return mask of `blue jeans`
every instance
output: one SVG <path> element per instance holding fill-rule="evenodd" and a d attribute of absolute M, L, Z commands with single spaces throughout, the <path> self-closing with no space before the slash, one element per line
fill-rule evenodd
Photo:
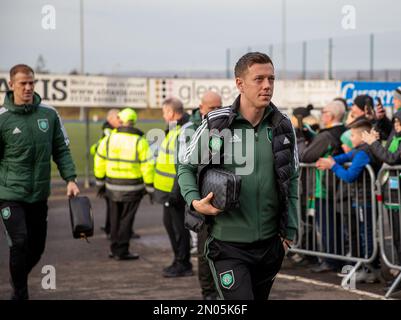
<path fill-rule="evenodd" d="M 331 204 L 333 200 L 329 200 L 328 207 L 326 203 L 326 199 L 322 199 L 316 198 L 315 207 L 316 227 L 318 232 L 321 232 L 322 249 L 326 253 L 338 254 L 340 255 L 342 254 L 341 237 L 341 217 L 338 212 L 334 212 L 333 207 L 329 204 Z M 338 268 L 343 264 L 338 260 L 326 258 L 322 260 L 334 268 Z"/>
<path fill-rule="evenodd" d="M 374 239 L 372 221 L 372 211 L 371 204 L 367 202 L 366 206 L 358 206 L 358 207 L 354 204 L 352 205 L 351 214 L 351 230 L 352 234 L 351 237 L 352 242 L 351 247 L 351 254 L 357 256 L 366 258 L 370 257 L 373 251 L 373 243 Z M 359 240 L 357 234 L 357 223 L 359 230 Z M 359 242 L 359 256 L 358 252 L 357 239 Z"/>

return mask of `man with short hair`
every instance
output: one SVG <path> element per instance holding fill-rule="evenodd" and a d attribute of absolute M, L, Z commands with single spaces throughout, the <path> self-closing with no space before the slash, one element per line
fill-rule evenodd
<path fill-rule="evenodd" d="M 51 157 L 56 164 L 61 176 L 67 183 L 67 196 L 72 197 L 79 194 L 79 189 L 76 183 L 76 175 L 75 168 L 69 147 L 69 140 L 59 115 L 54 108 L 41 103 L 41 98 L 34 90 L 35 85 L 34 72 L 30 66 L 19 64 L 11 68 L 9 83 L 11 90 L 6 93 L 4 103 L 0 111 L 0 210 L 10 248 L 10 266 L 11 282 L 13 289 L 12 299 L 19 300 L 29 299 L 28 286 L 28 276 L 33 267 L 39 262 L 41 256 L 44 251 L 47 231 L 47 215 L 48 211 L 47 200 L 50 194 Z"/>
<path fill-rule="evenodd" d="M 341 121 L 344 114 L 344 109 L 342 103 L 338 101 L 331 101 L 322 109 L 321 116 L 321 121 L 324 127 L 316 136 L 308 146 L 303 151 L 300 155 L 300 161 L 302 162 L 311 163 L 317 161 L 321 157 L 328 152 L 335 155 L 341 153 L 341 144 L 340 139 L 341 135 L 346 129 Z"/>
<path fill-rule="evenodd" d="M 102 126 L 102 135 L 100 139 L 96 143 L 91 146 L 90 150 L 91 156 L 95 156 L 98 147 L 100 143 L 105 137 L 110 135 L 112 131 L 117 128 L 121 126 L 121 121 L 118 116 L 120 110 L 113 108 L 115 109 L 111 109 L 107 112 L 106 119 Z M 110 202 L 105 193 L 105 186 L 98 189 L 98 194 L 97 192 L 98 197 L 104 198 L 106 203 L 106 212 L 105 225 L 100 227 L 106 234 L 109 239 L 110 235 Z"/>
<path fill-rule="evenodd" d="M 199 105 L 199 113 L 202 117 L 207 114 L 211 111 L 215 110 L 222 106 L 222 100 L 221 96 L 217 93 L 213 91 L 206 91 L 203 95 L 201 101 Z M 196 113 L 196 108 L 193 112 L 193 114 Z"/>
<path fill-rule="evenodd" d="M 386 140 L 388 137 L 392 129 L 392 124 L 391 120 L 387 117 L 383 107 L 380 103 L 377 106 L 375 110 L 373 98 L 368 95 L 364 94 L 356 96 L 351 107 L 351 111 L 346 122 L 347 127 L 349 128 L 355 125 L 357 122 L 366 120 L 370 121 L 373 126 L 375 130 L 379 132 L 381 140 Z"/>
<path fill-rule="evenodd" d="M 198 129 L 190 143 L 185 158 L 188 162 L 179 164 L 178 177 L 182 193 L 188 205 L 199 213 L 212 218 L 211 233 L 207 241 L 205 250 L 215 281 L 216 288 L 221 299 L 246 299 L 267 300 L 275 278 L 281 266 L 285 252 L 294 238 L 297 229 L 298 163 L 295 132 L 290 119 L 279 111 L 271 101 L 273 95 L 275 75 L 272 61 L 265 53 L 251 52 L 241 57 L 235 67 L 235 81 L 240 94 L 231 107 L 223 107 L 209 113 Z M 237 161 L 236 150 L 247 150 L 245 164 L 254 170 L 244 170 L 241 176 L 241 187 L 239 197 L 239 207 L 222 212 L 211 204 L 213 192 L 202 198 L 196 180 L 199 167 L 194 150 L 199 150 L 198 154 L 208 154 L 210 149 L 217 152 L 221 144 L 217 143 L 206 144 L 208 149 L 202 150 L 202 137 L 203 133 L 212 143 L 215 135 L 209 136 L 208 123 L 222 123 L 224 118 L 228 119 L 226 131 L 236 131 L 228 142 L 232 147 L 224 150 L 222 167 L 239 175 L 244 164 Z"/>
<path fill-rule="evenodd" d="M 188 125 L 189 116 L 184 110 L 182 102 L 176 98 L 167 98 L 162 105 L 163 118 L 168 125 L 165 138 L 160 147 L 156 161 L 154 184 L 155 192 L 154 196 L 155 200 L 163 205 L 163 222 L 170 240 L 174 255 L 173 263 L 169 266 L 163 269 L 163 276 L 169 278 L 189 276 L 193 276 L 192 265 L 190 261 L 190 233 L 185 227 L 184 223 L 185 213 L 185 202 L 182 198 L 176 176 L 176 168 L 178 160 L 178 139 L 181 133 Z"/>
<path fill-rule="evenodd" d="M 118 116 L 118 114 L 120 110 L 116 109 L 110 109 L 107 113 L 106 117 L 106 121 L 103 123 L 102 128 L 102 135 L 100 139 L 94 144 L 92 145 L 90 149 L 90 153 L 94 156 L 99 145 L 102 139 L 106 136 L 110 135 L 113 129 L 114 129 L 118 128 L 121 124 L 121 122 Z"/>
<path fill-rule="evenodd" d="M 338 212 L 334 212 L 333 202 L 336 201 L 335 190 L 333 183 L 333 173 L 328 172 L 328 176 L 322 171 L 317 170 L 315 188 L 313 196 L 314 198 L 316 217 L 315 219 L 317 230 L 321 230 L 321 242 L 323 249 L 326 253 L 335 253 L 340 254 L 341 242 L 340 235 L 341 231 L 340 216 Z M 344 107 L 341 101 L 330 101 L 323 109 L 321 115 L 321 120 L 324 127 L 317 135 L 310 144 L 300 155 L 301 162 L 310 163 L 316 162 L 320 158 L 325 158 L 343 153 L 341 145 L 341 136 L 346 130 L 345 126 L 341 123 L 344 113 Z M 342 265 L 339 261 L 331 259 L 323 258 L 317 267 L 311 269 L 312 272 L 318 273 L 330 271 L 337 271 Z M 336 214 L 337 219 L 333 218 Z M 337 247 L 337 252 L 334 251 Z"/>
<path fill-rule="evenodd" d="M 104 124 L 103 126 L 105 130 L 107 126 L 108 128 L 112 130 L 117 128 L 121 126 L 121 120 L 118 115 L 120 111 L 121 110 L 113 108 L 115 109 L 111 109 L 107 112 L 106 119 L 107 124 Z M 110 134 L 110 132 L 105 132 L 105 136 L 106 135 Z"/>

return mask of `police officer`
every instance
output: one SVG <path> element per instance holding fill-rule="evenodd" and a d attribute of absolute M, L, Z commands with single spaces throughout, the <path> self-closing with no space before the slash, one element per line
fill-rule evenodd
<path fill-rule="evenodd" d="M 129 252 L 129 241 L 132 233 L 131 229 L 138 207 L 143 196 L 146 191 L 151 193 L 154 191 L 153 186 L 154 164 L 152 154 L 147 141 L 140 130 L 133 127 L 137 119 L 137 114 L 133 109 L 125 108 L 118 114 L 121 121 L 121 126 L 115 130 L 108 136 L 102 140 L 97 150 L 94 161 L 94 171 L 98 186 L 105 184 L 106 188 L 106 194 L 110 201 L 111 243 L 111 248 L 109 257 L 118 260 L 131 260 L 140 258 L 138 254 Z"/>
<path fill-rule="evenodd" d="M 185 202 L 181 196 L 176 176 L 176 166 L 178 159 L 178 141 L 181 131 L 185 129 L 185 125 L 189 119 L 189 115 L 185 113 L 182 102 L 175 98 L 169 98 L 164 101 L 162 105 L 163 117 L 169 127 L 166 131 L 166 135 L 162 143 L 157 156 L 154 181 L 155 195 L 155 200 L 163 205 L 163 222 L 169 237 L 174 254 L 174 262 L 163 270 L 163 277 L 174 277 L 193 276 L 192 266 L 190 259 L 190 236 L 189 232 L 184 226 Z"/>
<path fill-rule="evenodd" d="M 41 103 L 41 98 L 34 90 L 34 72 L 31 67 L 20 63 L 10 69 L 10 90 L 6 94 L 0 113 L 0 226 L 3 221 L 10 248 L 10 269 L 11 277 L 10 281 L 13 288 L 12 299 L 20 300 L 29 298 L 28 287 L 28 276 L 33 267 L 39 262 L 41 256 L 44 251 L 47 231 L 47 215 L 48 209 L 47 202 L 50 192 L 51 157 L 57 165 L 61 176 L 67 183 L 67 197 L 76 196 L 79 192 L 76 182 L 75 168 L 69 148 L 69 140 L 67 136 L 60 117 L 54 108 Z"/>
<path fill-rule="evenodd" d="M 298 164 L 295 133 L 289 118 L 281 113 L 271 101 L 274 87 L 274 68 L 271 60 L 265 53 L 251 52 L 240 58 L 235 67 L 235 81 L 240 94 L 231 107 L 223 107 L 209 113 L 200 126 L 188 146 L 186 156 L 191 162 L 179 164 L 178 177 L 182 193 L 188 205 L 199 213 L 212 217 L 211 233 L 206 243 L 205 251 L 215 280 L 216 288 L 222 299 L 246 299 L 267 300 L 274 280 L 281 266 L 285 251 L 291 244 L 297 230 Z M 223 168 L 241 176 L 241 186 L 239 198 L 239 207 L 222 212 L 211 204 L 213 192 L 202 198 L 196 180 L 198 164 L 191 159 L 195 149 L 200 150 L 202 156 L 202 134 L 207 132 L 208 125 L 221 118 L 226 118 L 229 122 L 217 121 L 225 124 L 233 136 L 228 140 L 232 147 L 224 150 Z M 210 143 L 205 146 L 212 149 L 222 144 Z M 246 158 L 244 163 L 242 151 L 246 150 Z"/>

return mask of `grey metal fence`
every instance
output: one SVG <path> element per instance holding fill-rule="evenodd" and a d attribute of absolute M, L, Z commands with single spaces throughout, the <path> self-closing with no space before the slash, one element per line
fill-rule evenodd
<path fill-rule="evenodd" d="M 375 176 L 373 169 L 368 165 L 358 180 L 352 183 L 347 183 L 337 177 L 329 170 L 321 171 L 316 169 L 315 164 L 300 164 L 300 170 L 299 207 L 298 214 L 299 228 L 295 246 L 291 251 L 301 254 L 311 255 L 322 258 L 346 261 L 356 263 L 344 278 L 342 283 L 344 287 L 351 279 L 357 270 L 364 264 L 370 264 L 378 255 L 378 242 L 376 236 L 377 224 L 376 213 Z"/>
<path fill-rule="evenodd" d="M 379 239 L 382 261 L 389 267 L 400 272 L 386 293 L 385 297 L 388 297 L 394 292 L 401 280 L 401 241 L 400 237 L 401 229 L 401 192 L 400 188 L 401 166 L 392 166 L 384 165 L 378 173 L 377 186 L 377 197 L 379 220 Z"/>

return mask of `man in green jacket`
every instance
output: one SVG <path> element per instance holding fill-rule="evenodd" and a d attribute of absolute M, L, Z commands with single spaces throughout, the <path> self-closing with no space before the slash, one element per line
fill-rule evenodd
<path fill-rule="evenodd" d="M 11 68 L 9 85 L 12 90 L 7 92 L 4 103 L 0 110 L 0 211 L 10 249 L 10 262 L 11 284 L 13 288 L 12 299 L 20 300 L 29 298 L 27 285 L 28 275 L 32 269 L 39 261 L 44 250 L 47 231 L 47 200 L 50 194 L 51 157 L 56 163 L 61 176 L 67 183 L 67 197 L 79 195 L 79 190 L 76 184 L 76 177 L 75 168 L 69 148 L 69 140 L 58 113 L 54 108 L 41 104 L 41 98 L 34 90 L 34 72 L 29 66 L 21 64 Z"/>
<path fill-rule="evenodd" d="M 298 165 L 295 132 L 288 117 L 281 113 L 271 102 L 274 86 L 274 69 L 271 59 L 263 53 L 251 52 L 240 58 L 235 67 L 236 85 L 240 94 L 231 107 L 223 107 L 209 113 L 193 136 L 183 161 L 178 167 L 178 179 L 182 194 L 188 205 L 199 213 L 212 217 L 211 234 L 206 244 L 205 250 L 220 297 L 226 299 L 252 299 L 263 300 L 267 299 L 275 277 L 279 270 L 286 250 L 294 238 L 297 229 Z M 239 197 L 240 207 L 223 212 L 211 205 L 212 193 L 202 198 L 196 181 L 199 159 L 191 156 L 197 148 L 203 160 L 204 151 L 202 135 L 207 132 L 207 127 L 217 119 L 225 117 L 232 120 L 228 126 L 231 131 L 230 148 L 224 148 L 223 168 L 241 175 L 241 189 Z M 208 146 L 213 153 L 222 145 L 213 141 L 215 135 L 211 134 Z M 246 151 L 245 161 L 242 152 Z"/>

